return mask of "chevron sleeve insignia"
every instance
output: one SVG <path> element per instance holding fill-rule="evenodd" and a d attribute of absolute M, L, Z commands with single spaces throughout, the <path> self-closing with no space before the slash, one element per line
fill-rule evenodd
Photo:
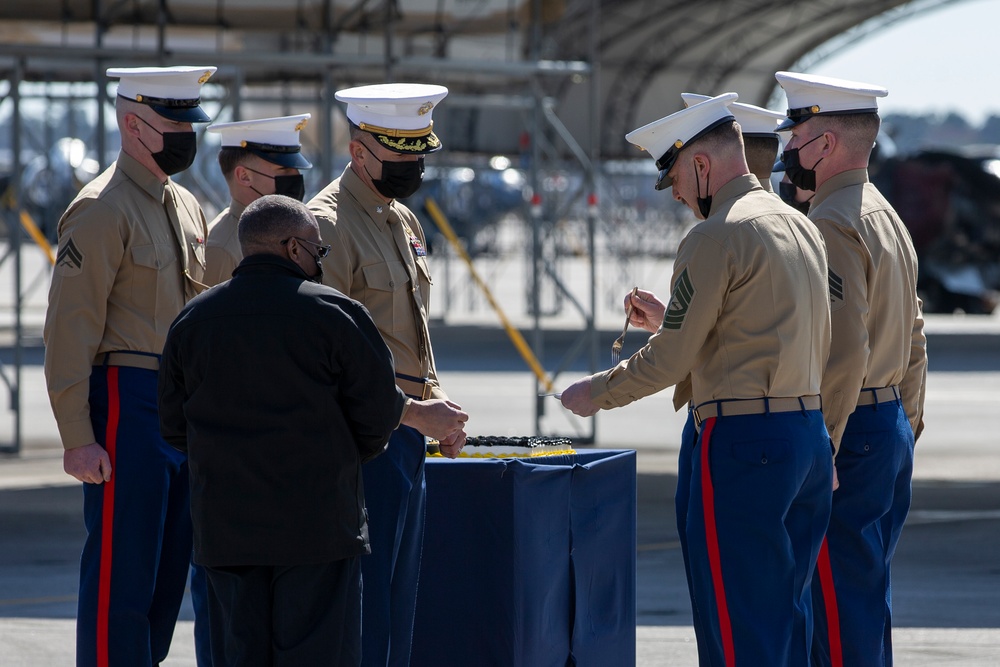
<path fill-rule="evenodd" d="M 672 294 L 669 306 L 664 316 L 662 327 L 665 329 L 680 330 L 693 298 L 695 291 L 689 276 L 688 270 L 686 267 L 677 280 Z"/>
<path fill-rule="evenodd" d="M 82 267 L 84 260 L 84 255 L 77 247 L 72 237 L 69 237 L 66 242 L 59 250 L 56 259 L 56 263 L 55 267 L 59 274 L 65 276 L 72 276 L 77 275 L 82 272 Z"/>
<path fill-rule="evenodd" d="M 844 298 L 844 280 L 831 269 L 829 269 L 828 274 L 829 290 L 832 309 L 836 309 L 838 306 L 843 304 Z"/>

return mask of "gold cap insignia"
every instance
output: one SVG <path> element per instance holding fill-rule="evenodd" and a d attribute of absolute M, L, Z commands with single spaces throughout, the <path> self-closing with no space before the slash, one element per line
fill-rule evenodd
<path fill-rule="evenodd" d="M 247 141 L 245 140 L 241 140 L 240 145 L 242 148 L 246 148 L 247 144 Z"/>
<path fill-rule="evenodd" d="M 419 107 L 417 112 L 419 116 L 425 115 L 430 112 L 433 107 L 433 102 L 428 101 Z"/>
<path fill-rule="evenodd" d="M 135 98 L 137 102 L 142 102 L 143 98 L 144 97 L 140 94 L 136 94 Z"/>
<path fill-rule="evenodd" d="M 685 143 L 681 140 L 676 140 L 674 143 L 675 148 L 681 148 L 684 144 Z"/>
<path fill-rule="evenodd" d="M 298 123 L 297 123 L 294 129 L 296 131 L 300 131 L 307 125 L 308 119 L 303 119 Z"/>
<path fill-rule="evenodd" d="M 210 71 L 206 71 L 198 80 L 198 84 L 203 84 L 212 76 L 212 72 Z"/>
<path fill-rule="evenodd" d="M 820 110 L 820 106 L 816 105 L 813 105 L 811 108 L 811 112 L 814 113 L 818 113 Z"/>

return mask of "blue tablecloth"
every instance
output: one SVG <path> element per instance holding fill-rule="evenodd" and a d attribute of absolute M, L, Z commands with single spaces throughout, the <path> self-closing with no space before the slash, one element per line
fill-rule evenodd
<path fill-rule="evenodd" d="M 634 451 L 584 450 L 575 455 L 526 459 L 428 459 L 427 472 L 427 516 L 412 657 L 412 667 L 497 667 L 623 667 L 635 664 L 636 574 L 636 456 Z"/>

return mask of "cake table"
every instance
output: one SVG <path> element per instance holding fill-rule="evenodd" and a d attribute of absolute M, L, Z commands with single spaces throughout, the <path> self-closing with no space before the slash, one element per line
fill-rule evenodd
<path fill-rule="evenodd" d="M 626 667 L 635 663 L 636 509 L 636 454 L 632 450 L 584 450 L 572 455 L 517 459 L 427 459 L 427 515 L 411 664 L 416 667 L 433 666 L 563 667 L 567 665 Z"/>

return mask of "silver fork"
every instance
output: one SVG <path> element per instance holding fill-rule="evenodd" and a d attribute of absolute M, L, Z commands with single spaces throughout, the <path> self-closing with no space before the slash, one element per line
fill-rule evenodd
<path fill-rule="evenodd" d="M 628 328 L 633 307 L 631 298 L 636 295 L 638 288 L 636 285 L 631 291 L 628 305 L 626 309 L 626 315 L 625 322 L 622 333 L 614 342 L 612 346 L 612 365 L 617 366 L 620 360 L 620 356 L 626 333 Z"/>

